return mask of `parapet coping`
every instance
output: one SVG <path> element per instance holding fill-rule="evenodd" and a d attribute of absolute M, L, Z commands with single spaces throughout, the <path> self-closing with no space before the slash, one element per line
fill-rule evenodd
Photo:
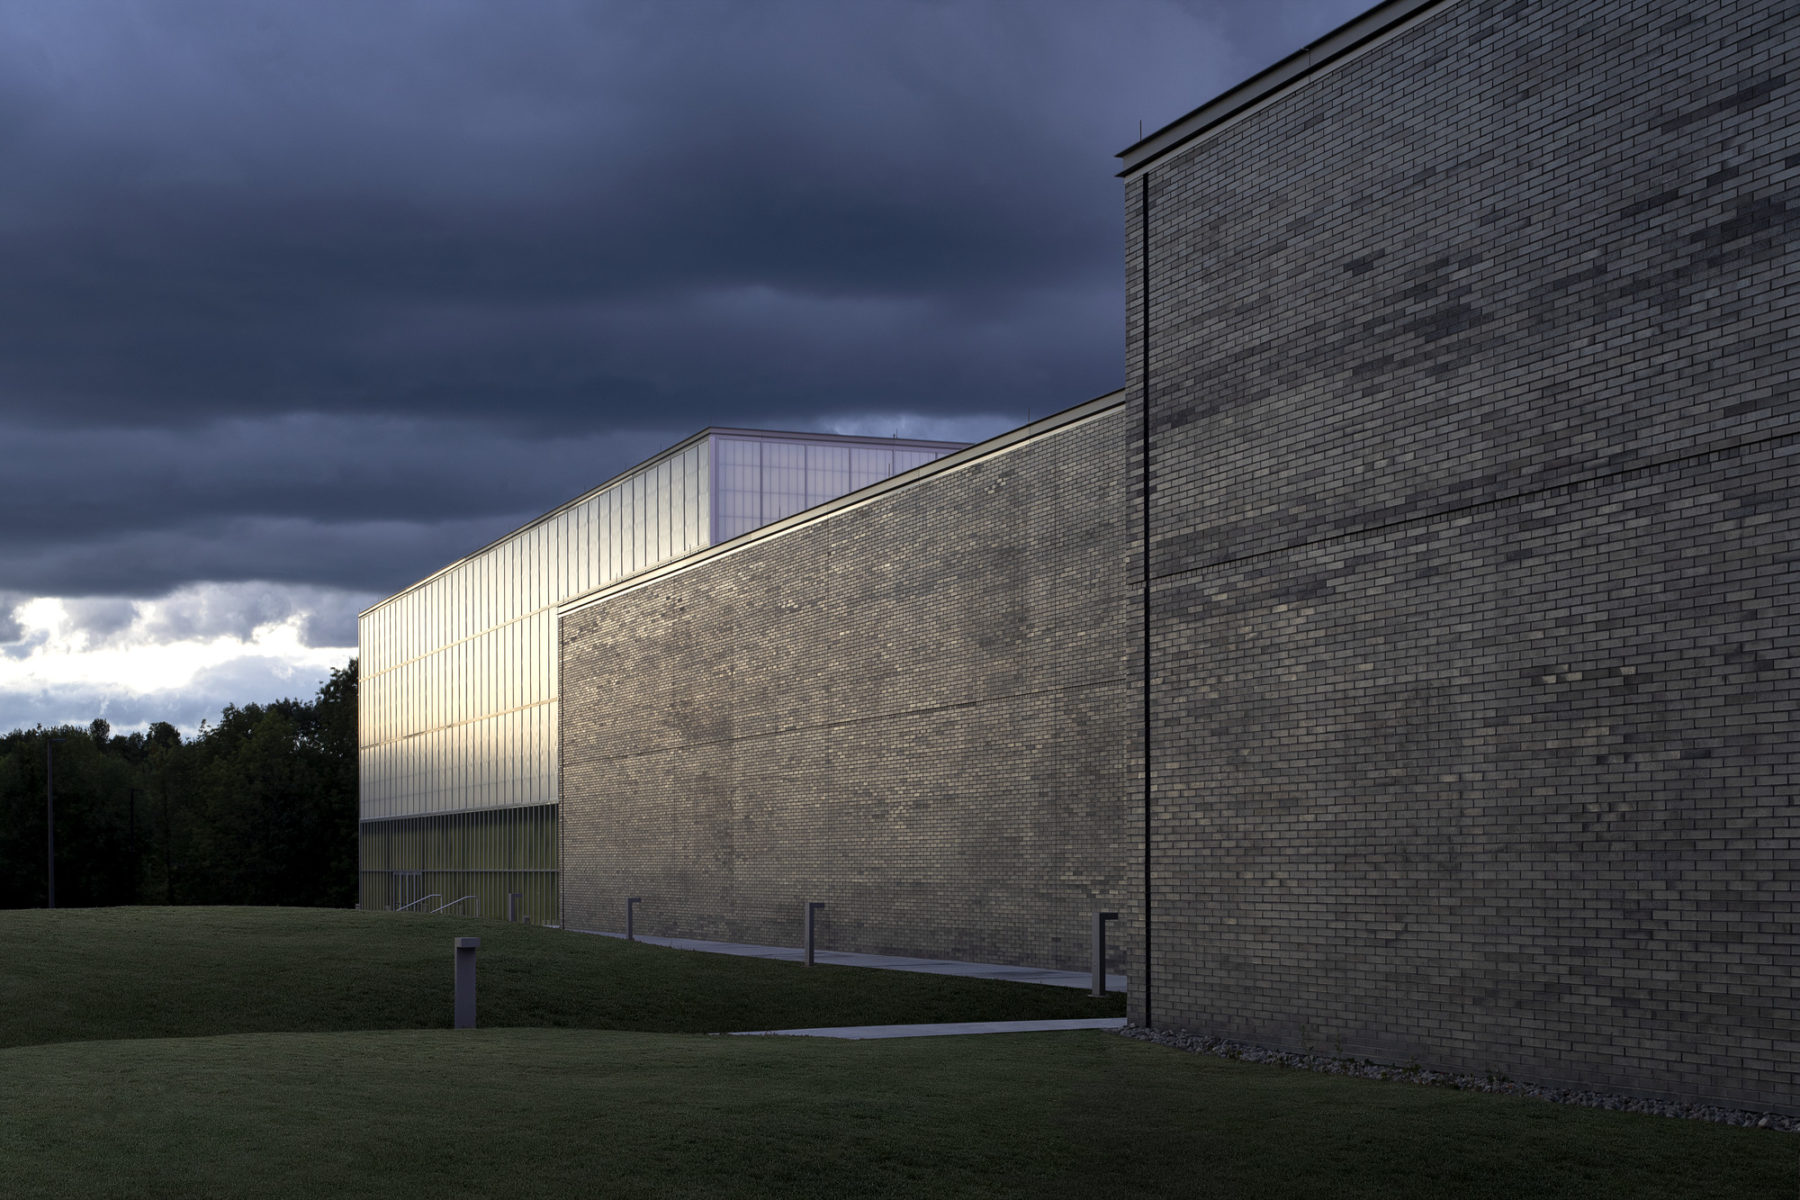
<path fill-rule="evenodd" d="M 815 507 L 598 588 L 565 601 L 556 608 L 559 618 L 660 580 L 848 510 L 870 503 L 890 493 L 935 475 L 957 470 L 1010 450 L 1023 443 L 1094 418 L 1126 403 L 1126 389 L 1120 389 L 1009 431 Z"/>
<path fill-rule="evenodd" d="M 1124 163 L 1117 177 L 1132 180 L 1157 161 L 1174 152 L 1192 147 L 1198 140 L 1263 107 L 1310 78 L 1390 39 L 1431 10 L 1456 0 L 1387 0 L 1116 154 Z"/>

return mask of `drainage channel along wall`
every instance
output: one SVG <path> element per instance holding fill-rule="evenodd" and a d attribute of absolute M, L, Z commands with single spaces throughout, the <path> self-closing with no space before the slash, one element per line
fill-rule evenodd
<path fill-rule="evenodd" d="M 942 460 L 905 477 L 696 556 L 661 575 L 566 606 L 561 617 L 563 886 L 566 924 L 579 929 L 621 930 L 626 897 L 639 895 L 638 932 L 794 946 L 801 936 L 804 902 L 821 900 L 820 947 L 1079 969 L 1086 967 L 1091 911 L 1124 908 L 1136 875 L 1125 849 L 1125 807 L 1140 789 L 1139 593 L 1128 557 L 1137 508 L 1126 484 L 1127 411 L 1116 394 Z"/>
<path fill-rule="evenodd" d="M 1131 968 L 1135 1013 L 1146 950 L 1152 1022 L 1269 1045 L 1747 1107 L 1796 1111 L 1800 819 L 1796 807 L 1796 491 L 1800 7 L 1721 0 L 1460 0 L 1376 9 L 1410 16 L 1383 38 L 1232 113 L 1166 155 L 1127 151 L 1131 396 L 1149 400 L 1151 630 L 1150 938 Z"/>

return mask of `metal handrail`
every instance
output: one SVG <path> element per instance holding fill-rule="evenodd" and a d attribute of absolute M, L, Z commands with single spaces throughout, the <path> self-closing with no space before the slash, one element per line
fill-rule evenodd
<path fill-rule="evenodd" d="M 421 897 L 395 910 L 397 912 L 404 911 L 433 898 L 442 900 L 442 893 L 434 893 Z"/>
<path fill-rule="evenodd" d="M 479 916 L 479 900 L 478 896 L 472 894 L 440 906 L 426 915 L 433 915 L 468 900 L 477 900 L 477 910 L 476 915 Z"/>

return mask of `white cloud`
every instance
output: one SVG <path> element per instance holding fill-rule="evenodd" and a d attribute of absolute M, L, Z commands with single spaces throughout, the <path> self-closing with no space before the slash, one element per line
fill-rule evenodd
<path fill-rule="evenodd" d="M 202 716 L 215 716 L 227 704 L 264 703 L 287 696 L 309 698 L 330 672 L 356 654 L 354 614 L 378 596 L 304 585 L 200 583 L 148 600 L 83 597 L 35 597 L 13 607 L 13 620 L 23 633 L 0 659 L 0 729 L 87 722 L 104 715 L 121 733 L 164 719 L 191 733 Z"/>

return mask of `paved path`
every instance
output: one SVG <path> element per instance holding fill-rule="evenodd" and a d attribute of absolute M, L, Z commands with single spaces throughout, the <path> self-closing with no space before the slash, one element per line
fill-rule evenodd
<path fill-rule="evenodd" d="M 1091 989 L 1091 975 L 1086 972 L 844 952 L 819 949 L 814 954 L 817 963 L 1013 981 L 1085 989 Z M 799 962 L 804 952 L 798 947 L 773 947 L 690 939 L 641 936 L 638 941 L 681 949 Z M 1107 990 L 1122 992 L 1127 988 L 1127 976 L 1109 973 L 1106 978 Z M 570 931 L 622 938 L 622 933 L 586 930 Z"/>
<path fill-rule="evenodd" d="M 736 1032 L 732 1036 L 798 1036 L 835 1038 L 858 1040 L 907 1037 L 1097 1029 L 1120 1029 L 1126 1024 L 1126 1018 L 1107 1018 L 974 1022 L 850 1027 L 828 1027 Z"/>

